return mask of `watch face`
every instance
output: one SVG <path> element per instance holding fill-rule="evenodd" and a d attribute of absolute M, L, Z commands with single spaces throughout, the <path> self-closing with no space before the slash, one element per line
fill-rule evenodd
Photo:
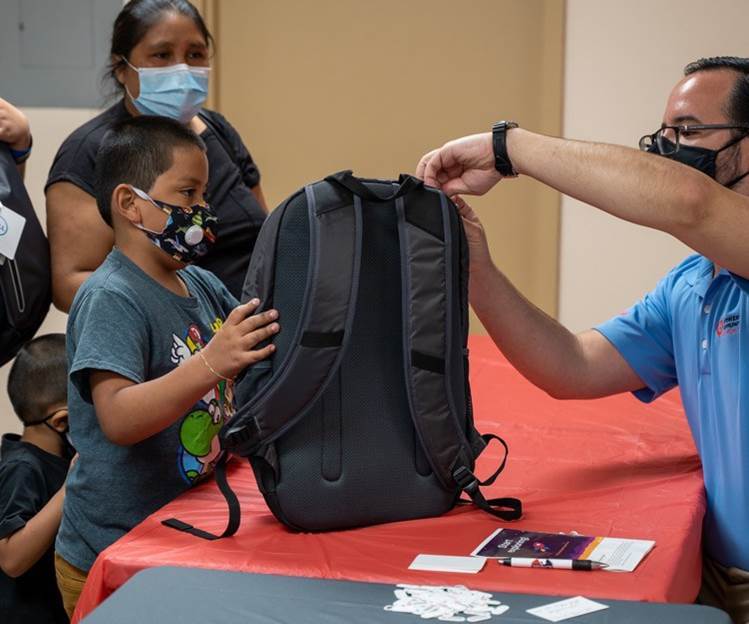
<path fill-rule="evenodd" d="M 493 125 L 493 130 L 501 131 L 505 131 L 509 129 L 519 127 L 519 123 L 512 121 L 508 121 L 505 120 L 497 122 Z"/>

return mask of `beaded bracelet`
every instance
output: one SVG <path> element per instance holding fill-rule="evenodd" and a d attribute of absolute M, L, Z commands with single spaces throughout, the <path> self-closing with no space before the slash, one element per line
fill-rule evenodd
<path fill-rule="evenodd" d="M 232 381 L 232 378 L 229 378 L 222 375 L 215 370 L 213 368 L 208 362 L 203 353 L 202 350 L 198 350 L 197 352 L 200 357 L 205 365 L 213 375 L 223 380 L 228 381 Z"/>

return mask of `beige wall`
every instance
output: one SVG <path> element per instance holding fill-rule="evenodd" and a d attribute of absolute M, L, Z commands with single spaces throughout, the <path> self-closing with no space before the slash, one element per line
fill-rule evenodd
<path fill-rule="evenodd" d="M 668 93 L 680 77 L 683 66 L 688 62 L 704 56 L 727 55 L 749 56 L 747 29 L 749 22 L 749 3 L 745 0 L 628 0 L 567 0 L 564 102 L 564 136 L 636 146 L 639 137 L 659 127 Z M 667 235 L 617 220 L 565 196 L 562 203 L 559 319 L 573 330 L 582 330 L 620 312 L 652 287 L 663 274 L 691 251 L 684 245 Z"/>
<path fill-rule="evenodd" d="M 413 172 L 421 154 L 457 136 L 488 129 L 493 120 L 516 116 L 526 125 L 550 133 L 560 132 L 563 7 L 562 0 L 475 0 L 467 3 L 450 0 L 380 0 L 376 3 L 359 0 L 287 0 L 269 1 L 221 0 L 214 3 L 214 33 L 218 42 L 217 107 L 239 130 L 263 172 L 262 186 L 272 207 L 302 185 L 346 167 L 365 177 L 394 178 L 400 172 Z M 473 200 L 488 230 L 495 258 L 530 299 L 555 314 L 557 297 L 558 195 L 528 179 L 502 186 L 489 197 Z"/>

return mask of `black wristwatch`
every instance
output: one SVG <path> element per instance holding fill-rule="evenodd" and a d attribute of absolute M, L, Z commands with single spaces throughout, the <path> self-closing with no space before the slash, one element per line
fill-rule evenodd
<path fill-rule="evenodd" d="M 495 161 L 495 169 L 504 177 L 516 177 L 518 174 L 514 169 L 507 151 L 506 140 L 506 134 L 509 129 L 518 128 L 518 123 L 511 121 L 499 121 L 494 124 L 492 128 L 493 144 L 493 150 Z"/>

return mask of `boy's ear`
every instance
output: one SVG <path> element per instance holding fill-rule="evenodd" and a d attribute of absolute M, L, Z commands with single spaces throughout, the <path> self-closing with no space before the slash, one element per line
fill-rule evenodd
<path fill-rule="evenodd" d="M 113 190 L 111 205 L 111 211 L 113 215 L 116 213 L 133 223 L 142 223 L 142 217 L 139 206 L 137 201 L 138 197 L 129 185 L 125 184 L 120 184 Z"/>
<path fill-rule="evenodd" d="M 58 432 L 62 433 L 68 430 L 68 412 L 67 408 L 56 411 L 51 417 L 48 422 L 50 426 L 54 428 Z"/>

